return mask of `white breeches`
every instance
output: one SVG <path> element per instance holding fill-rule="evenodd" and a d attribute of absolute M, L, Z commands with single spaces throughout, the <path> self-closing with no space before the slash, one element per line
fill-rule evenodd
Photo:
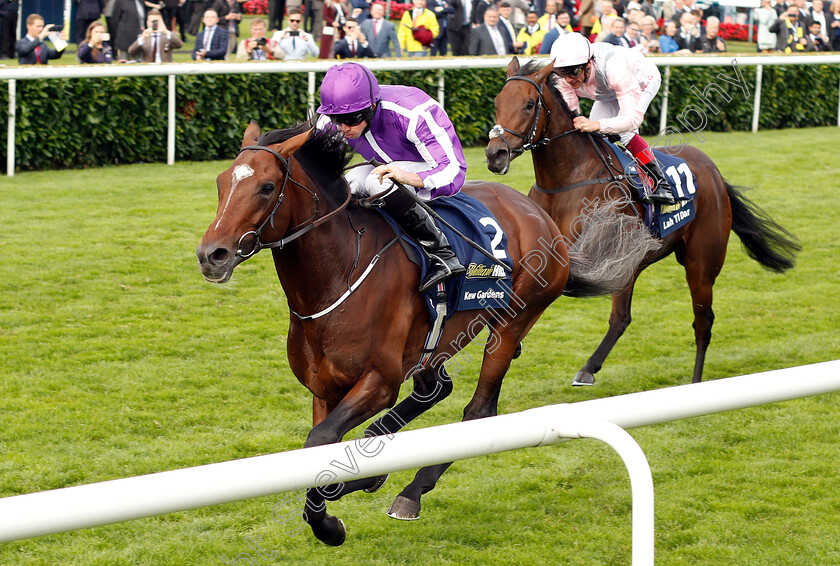
<path fill-rule="evenodd" d="M 374 167 L 371 165 L 364 165 L 350 169 L 345 173 L 345 177 L 350 187 L 352 194 L 359 197 L 375 197 L 385 193 L 393 189 L 394 185 L 390 180 L 386 179 L 382 182 L 375 176 L 370 174 Z M 423 162 L 395 161 L 392 164 L 406 171 L 413 172 L 420 172 L 432 169 L 427 163 Z M 431 199 L 431 192 L 427 189 L 418 189 L 415 187 L 417 194 L 422 200 L 427 201 Z"/>

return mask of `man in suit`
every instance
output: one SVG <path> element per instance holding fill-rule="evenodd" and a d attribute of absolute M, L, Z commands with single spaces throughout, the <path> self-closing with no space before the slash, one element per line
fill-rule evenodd
<path fill-rule="evenodd" d="M 625 33 L 625 28 L 626 28 L 624 20 L 620 18 L 615 18 L 612 22 L 611 33 L 604 38 L 603 42 L 622 47 L 632 47 L 630 38 Z"/>
<path fill-rule="evenodd" d="M 454 56 L 464 56 L 469 54 L 469 46 L 472 24 L 472 0 L 451 0 L 450 3 L 455 12 L 448 17 L 448 29 L 450 45 Z"/>
<path fill-rule="evenodd" d="M 700 33 L 695 23 L 694 16 L 689 12 L 683 12 L 680 18 L 680 28 L 678 34 L 675 39 L 680 49 L 687 49 L 693 52 L 697 51 L 700 46 Z"/>
<path fill-rule="evenodd" d="M 366 37 L 360 30 L 358 23 L 354 18 L 351 17 L 346 19 L 344 26 L 345 38 L 336 42 L 334 50 L 336 59 L 363 58 L 374 58 L 375 54 L 372 49 Z"/>
<path fill-rule="evenodd" d="M 499 23 L 499 12 L 495 7 L 491 6 L 484 11 L 484 23 L 473 30 L 471 34 L 469 53 L 471 55 L 509 55 L 514 53 L 513 43 L 506 32 L 503 32 Z"/>
<path fill-rule="evenodd" d="M 60 58 L 62 54 L 46 44 L 44 41 L 51 32 L 53 27 L 53 23 L 45 26 L 43 17 L 34 13 L 29 15 L 26 21 L 27 32 L 26 35 L 15 43 L 15 49 L 18 55 L 19 64 L 24 65 L 43 64 L 47 64 L 49 59 L 56 59 Z"/>
<path fill-rule="evenodd" d="M 197 35 L 194 49 L 192 55 L 193 59 L 198 61 L 217 60 L 224 60 L 227 54 L 228 36 L 227 30 L 218 25 L 219 17 L 216 11 L 212 10 L 206 10 L 203 17 L 204 29 Z"/>
<path fill-rule="evenodd" d="M 129 56 L 136 60 L 141 60 L 146 63 L 165 63 L 172 62 L 172 51 L 182 46 L 183 42 L 177 34 L 168 30 L 160 10 L 151 9 L 147 17 L 147 25 L 143 32 L 128 49 Z"/>
<path fill-rule="evenodd" d="M 379 58 L 392 56 L 391 47 L 393 45 L 395 57 L 401 57 L 401 50 L 395 27 L 393 23 L 385 19 L 385 9 L 383 4 L 377 2 L 370 6 L 371 17 L 360 23 L 360 27 L 361 33 L 367 38 L 370 43 L 375 56 Z"/>

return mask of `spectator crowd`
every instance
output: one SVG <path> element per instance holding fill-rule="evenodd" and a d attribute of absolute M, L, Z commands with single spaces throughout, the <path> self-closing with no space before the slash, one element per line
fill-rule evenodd
<path fill-rule="evenodd" d="M 76 57 L 80 63 L 108 63 L 125 60 L 152 63 L 171 62 L 173 52 L 183 47 L 191 35 L 196 36 L 191 58 L 197 61 L 237 60 L 242 61 L 440 56 L 549 54 L 553 43 L 563 35 L 577 30 L 594 42 L 607 42 L 644 53 L 718 53 L 727 51 L 727 42 L 721 35 L 721 21 L 730 26 L 739 15 L 734 8 L 719 6 L 717 2 L 697 3 L 693 0 L 666 0 L 662 3 L 647 0 L 412 0 L 398 19 L 388 19 L 385 6 L 380 0 L 296 0 L 268 0 L 268 19 L 254 18 L 246 30 L 240 30 L 244 0 L 75 0 Z M 755 41 L 759 52 L 787 52 L 840 51 L 840 0 L 763 0 L 753 14 L 756 25 Z M 70 39 L 61 25 L 48 23 L 36 13 L 25 19 L 26 34 L 17 40 L 18 0 L 0 0 L 0 58 L 17 58 L 20 64 L 43 64 L 62 57 Z"/>

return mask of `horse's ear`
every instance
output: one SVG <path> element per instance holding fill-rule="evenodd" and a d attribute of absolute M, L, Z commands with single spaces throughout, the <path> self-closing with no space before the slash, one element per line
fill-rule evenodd
<path fill-rule="evenodd" d="M 252 120 L 244 133 L 242 147 L 258 144 L 259 139 L 261 131 L 260 127 L 256 121 Z"/>
<path fill-rule="evenodd" d="M 518 57 L 514 56 L 512 60 L 509 64 L 507 68 L 507 73 L 506 77 L 508 78 L 512 76 L 519 71 L 520 67 L 520 63 Z"/>
<path fill-rule="evenodd" d="M 545 66 L 537 72 L 534 76 L 534 80 L 539 83 L 544 82 L 554 69 L 554 60 L 552 59 L 549 64 Z"/>
<path fill-rule="evenodd" d="M 312 128 L 287 140 L 279 145 L 278 150 L 281 155 L 286 158 L 290 157 L 293 154 L 305 143 L 314 129 Z"/>

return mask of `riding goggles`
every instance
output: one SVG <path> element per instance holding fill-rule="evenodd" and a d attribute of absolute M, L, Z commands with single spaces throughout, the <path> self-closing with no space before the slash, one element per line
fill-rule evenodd
<path fill-rule="evenodd" d="M 358 125 L 367 118 L 368 110 L 367 109 L 360 111 L 351 113 L 343 114 L 330 115 L 329 118 L 333 124 L 339 125 L 342 124 L 351 127 Z"/>
<path fill-rule="evenodd" d="M 558 74 L 562 77 L 576 78 L 581 76 L 585 72 L 588 62 L 581 65 L 567 67 L 563 67 L 558 69 Z"/>

